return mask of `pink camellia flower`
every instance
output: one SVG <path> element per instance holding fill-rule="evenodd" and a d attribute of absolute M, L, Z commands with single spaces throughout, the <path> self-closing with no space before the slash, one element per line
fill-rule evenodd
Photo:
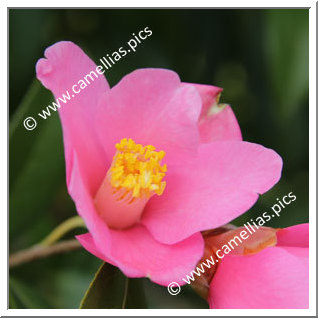
<path fill-rule="evenodd" d="M 61 119 L 65 151 L 67 182 L 68 190 L 76 205 L 77 211 L 86 223 L 89 233 L 77 237 L 83 246 L 94 255 L 118 267 L 129 277 L 148 277 L 157 284 L 166 285 L 173 281 L 185 284 L 181 279 L 194 268 L 203 253 L 204 242 L 200 231 L 217 227 L 227 223 L 244 212 L 255 203 L 259 195 L 271 188 L 280 179 L 282 164 L 281 158 L 273 151 L 262 146 L 242 141 L 241 134 L 234 115 L 229 106 L 218 105 L 217 98 L 221 90 L 216 87 L 181 83 L 177 74 L 172 71 L 163 69 L 139 69 L 126 76 L 111 90 L 103 75 L 98 75 L 96 66 L 79 47 L 70 42 L 60 42 L 46 49 L 44 58 L 39 60 L 36 67 L 37 77 L 57 98 L 90 73 L 93 80 L 87 88 L 82 82 L 82 91 L 59 109 Z"/>
<path fill-rule="evenodd" d="M 194 282 L 193 286 L 198 293 L 209 301 L 210 308 L 221 309 L 294 309 L 299 308 L 306 309 L 309 305 L 309 224 L 300 224 L 280 230 L 263 227 L 257 229 L 255 233 L 236 247 L 227 255 L 220 253 L 222 257 L 217 264 Z M 225 251 L 228 241 L 239 235 L 243 228 L 238 228 L 218 234 L 212 231 L 205 233 L 205 254 L 202 261 L 211 256 L 215 256 L 215 252 L 223 246 Z"/>

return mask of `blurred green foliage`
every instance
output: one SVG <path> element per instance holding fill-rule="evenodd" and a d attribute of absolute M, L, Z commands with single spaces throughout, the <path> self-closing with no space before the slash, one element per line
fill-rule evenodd
<path fill-rule="evenodd" d="M 140 308 L 138 309 L 146 308 L 146 304 L 142 285 L 143 283 L 141 279 L 130 279 L 123 274 L 121 272 L 118 268 L 106 263 L 104 263 L 98 270 L 83 299 L 80 305 L 80 309 L 101 309 L 105 308 L 114 309 L 124 309 L 133 308 L 133 309 Z"/>
<path fill-rule="evenodd" d="M 9 182 L 10 191 L 9 206 L 10 252 L 25 248 L 41 240 L 62 221 L 76 213 L 74 205 L 67 193 L 65 183 L 64 160 L 61 128 L 57 114 L 40 123 L 34 131 L 26 131 L 21 124 L 25 117 L 32 116 L 52 102 L 53 97 L 35 78 L 35 63 L 41 57 L 46 47 L 60 40 L 71 40 L 80 46 L 96 61 L 105 54 L 113 52 L 129 40 L 131 34 L 148 26 L 153 32 L 152 36 L 137 47 L 137 51 L 122 59 L 105 74 L 112 87 L 126 74 L 138 68 L 157 67 L 173 69 L 180 75 L 182 81 L 216 85 L 225 88 L 220 102 L 230 103 L 236 114 L 245 140 L 258 143 L 276 150 L 284 160 L 282 180 L 270 191 L 261 197 L 253 208 L 233 223 L 239 225 L 267 211 L 279 198 L 292 191 L 297 197 L 296 201 L 284 209 L 280 217 L 270 221 L 270 226 L 284 227 L 308 221 L 308 166 L 309 138 L 308 119 L 309 115 L 308 98 L 308 10 L 275 9 L 247 10 L 131 10 L 93 10 L 9 9 L 9 66 L 10 130 L 9 139 L 10 161 Z M 10 308 L 77 308 L 101 262 L 82 249 L 71 254 L 60 255 L 21 266 L 10 270 Z M 141 279 L 148 308 L 207 308 L 207 304 L 186 287 L 180 295 L 171 297 L 164 287 L 158 286 L 145 279 Z M 81 229 L 70 232 L 67 238 L 82 233 Z"/>

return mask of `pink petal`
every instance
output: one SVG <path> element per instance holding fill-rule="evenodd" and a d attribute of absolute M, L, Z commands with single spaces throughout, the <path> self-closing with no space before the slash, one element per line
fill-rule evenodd
<path fill-rule="evenodd" d="M 192 157 L 197 148 L 199 141 L 197 122 L 201 109 L 201 100 L 195 88 L 191 86 L 187 87 L 181 85 L 178 75 L 172 71 L 161 69 L 139 69 L 126 76 L 114 87 L 104 95 L 100 103 L 97 115 L 97 121 L 100 139 L 103 144 L 106 153 L 111 157 L 115 151 L 115 144 L 123 138 L 132 138 L 135 142 L 145 145 L 151 144 L 159 150 L 164 150 L 166 154 L 165 161 L 177 163 L 182 160 Z"/>
<path fill-rule="evenodd" d="M 75 152 L 73 154 L 73 164 L 69 187 L 70 194 L 75 202 L 78 213 L 84 220 L 90 233 L 77 238 L 86 249 L 94 255 L 120 268 L 128 277 L 150 277 L 152 281 L 163 285 L 167 285 L 172 281 L 183 283 L 182 278 L 193 269 L 203 254 L 204 242 L 200 232 L 175 245 L 167 245 L 157 242 L 145 228 L 139 225 L 128 230 L 122 231 L 110 230 L 97 213 L 92 199 L 85 184 L 85 180 L 81 173 L 81 168 Z"/>
<path fill-rule="evenodd" d="M 104 255 L 110 252 L 111 244 L 111 234 L 106 224 L 98 214 L 95 208 L 93 200 L 90 194 L 88 189 L 87 182 L 83 176 L 81 169 L 80 163 L 74 150 L 71 154 L 72 164 L 72 170 L 70 174 L 70 177 L 68 189 L 71 196 L 75 203 L 77 212 L 83 219 L 88 229 L 92 234 L 94 238 L 95 244 L 99 250 L 103 251 Z"/>
<path fill-rule="evenodd" d="M 308 248 L 286 247 L 270 247 L 255 255 L 243 256 L 234 256 L 228 255 L 222 260 L 210 285 L 210 295 L 209 300 L 211 308 L 221 309 L 266 309 L 279 308 L 283 309 L 294 308 L 308 308 L 309 290 L 309 276 Z"/>
<path fill-rule="evenodd" d="M 108 258 L 96 247 L 93 237 L 90 233 L 86 233 L 84 234 L 83 234 L 75 236 L 75 237 L 86 250 L 98 258 L 99 258 L 115 266 L 117 265 Z"/>
<path fill-rule="evenodd" d="M 184 84 L 187 85 L 193 85 L 198 91 L 200 95 L 202 102 L 202 109 L 199 120 L 199 127 L 201 142 L 208 143 L 213 141 L 226 140 L 242 140 L 242 137 L 239 125 L 233 111 L 229 105 L 223 104 L 218 104 L 218 98 L 222 91 L 222 89 L 218 87 L 214 86 L 195 84 Z"/>
<path fill-rule="evenodd" d="M 222 104 L 224 105 L 216 105 L 211 108 L 211 113 L 199 122 L 199 128 L 201 140 L 202 143 L 208 143 L 213 141 L 224 140 L 242 140 L 242 137 L 239 125 L 233 111 L 229 105 Z"/>
<path fill-rule="evenodd" d="M 85 234 L 77 237 L 81 244 L 90 252 L 96 256 L 119 267 L 126 276 L 133 277 L 148 277 L 154 282 L 166 286 L 171 282 L 178 282 L 180 285 L 185 283 L 182 280 L 196 265 L 203 253 L 204 243 L 201 234 L 198 233 L 179 243 L 172 245 L 168 245 L 162 244 L 153 239 L 147 230 L 140 225 L 124 231 L 119 231 L 111 230 L 113 246 L 110 254 L 106 256 L 95 246 L 93 238 L 90 234 Z"/>
<path fill-rule="evenodd" d="M 179 167 L 169 170 L 166 178 L 167 184 L 165 191 L 161 197 L 154 197 L 148 202 L 141 220 L 158 241 L 169 244 L 177 242 L 198 231 L 216 228 L 229 222 L 250 208 L 258 200 L 258 195 L 267 191 L 281 178 L 282 160 L 274 151 L 259 145 L 245 142 L 232 141 L 216 142 L 200 146 L 197 161 L 192 165 L 180 163 Z"/>
<path fill-rule="evenodd" d="M 277 245 L 279 246 L 283 246 L 304 247 L 309 247 L 309 224 L 307 223 L 305 224 L 300 224 L 279 230 L 277 233 L 277 241 L 278 239 Z"/>
<path fill-rule="evenodd" d="M 130 277 L 148 277 L 156 283 L 163 285 L 167 285 L 172 281 L 176 281 L 182 284 L 182 277 L 193 269 L 203 253 L 204 244 L 202 236 L 198 233 L 179 243 L 174 245 L 167 245 L 157 242 L 146 229 L 139 225 L 125 231 L 110 230 L 96 212 L 93 202 L 85 186 L 82 181 L 76 156 L 74 156 L 74 163 L 69 187 L 70 193 L 76 204 L 76 208 L 79 214 L 84 220 L 90 233 L 85 236 L 78 236 L 77 238 L 83 246 L 87 250 L 94 255 L 115 266 L 117 266 L 122 270 L 124 274 Z"/>
<path fill-rule="evenodd" d="M 59 112 L 62 124 L 65 150 L 67 177 L 67 185 L 69 182 L 71 167 L 71 157 L 72 149 L 76 149 L 78 158 L 82 163 L 82 172 L 88 180 L 88 189 L 90 193 L 95 193 L 105 173 L 105 155 L 94 130 L 95 126 L 94 121 L 98 100 L 103 92 L 107 91 L 109 87 L 104 75 L 98 75 L 95 64 L 75 43 L 62 41 L 55 44 L 45 50 L 45 58 L 40 59 L 36 66 L 37 77 L 45 87 L 52 91 L 56 99 L 69 91 L 70 96 L 75 96 L 65 104 L 61 102 Z M 94 81 L 90 80 L 91 84 L 85 88 L 77 95 L 73 93 L 72 86 L 81 80 L 92 71 L 96 72 L 98 79 L 92 74 Z M 79 90 L 79 85 L 74 89 Z M 54 113 L 53 109 L 50 113 Z"/>
<path fill-rule="evenodd" d="M 212 106 L 218 103 L 218 100 L 219 96 L 223 90 L 222 88 L 216 86 L 199 84 L 188 83 L 184 83 L 184 85 L 190 85 L 195 87 L 200 95 L 202 102 L 202 111 L 201 109 L 200 119 L 201 119 L 207 115 L 209 111 Z"/>

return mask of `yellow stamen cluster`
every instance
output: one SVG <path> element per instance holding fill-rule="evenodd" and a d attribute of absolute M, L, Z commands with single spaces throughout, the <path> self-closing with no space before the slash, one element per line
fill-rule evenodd
<path fill-rule="evenodd" d="M 166 164 L 161 165 L 161 161 L 165 155 L 165 151 L 155 151 L 155 147 L 151 145 L 143 146 L 141 144 L 137 144 L 131 139 L 123 138 L 116 146 L 117 151 L 113 159 L 112 165 L 109 172 L 111 186 L 117 190 L 124 190 L 123 197 L 130 193 L 133 198 L 140 198 L 149 197 L 153 194 L 161 195 L 165 188 L 166 182 L 162 180 L 167 170 Z"/>

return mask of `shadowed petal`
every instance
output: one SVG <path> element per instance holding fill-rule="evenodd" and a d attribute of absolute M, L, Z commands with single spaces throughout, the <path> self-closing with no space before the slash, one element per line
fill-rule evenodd
<path fill-rule="evenodd" d="M 277 245 L 279 246 L 283 246 L 304 247 L 309 247 L 309 225 L 310 224 L 306 223 L 304 224 L 300 224 L 283 229 L 278 231 L 277 234 L 277 241 L 278 239 Z"/>
<path fill-rule="evenodd" d="M 200 133 L 200 138 L 202 143 L 208 143 L 213 141 L 228 140 L 242 140 L 242 137 L 239 125 L 233 111 L 229 105 L 221 104 L 218 102 L 222 89 L 215 86 L 196 84 L 191 84 L 185 83 L 185 85 L 191 85 L 195 87 L 199 93 L 202 101 L 202 109 L 199 120 L 198 125 Z"/>

